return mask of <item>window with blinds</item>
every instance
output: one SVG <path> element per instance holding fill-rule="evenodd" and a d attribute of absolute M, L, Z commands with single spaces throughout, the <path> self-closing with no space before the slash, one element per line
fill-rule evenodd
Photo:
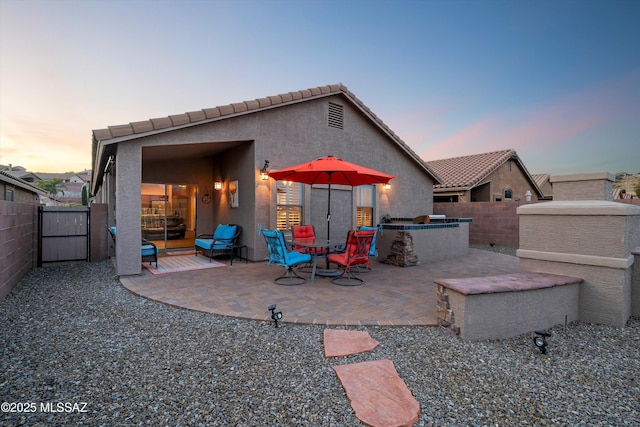
<path fill-rule="evenodd" d="M 363 225 L 366 226 L 373 226 L 373 217 L 374 203 L 375 199 L 374 194 L 375 187 L 371 184 L 366 186 L 361 186 L 355 187 L 356 195 L 356 226 L 359 227 Z"/>
<path fill-rule="evenodd" d="M 285 181 L 277 181 L 277 229 L 284 231 L 289 229 L 294 225 L 302 225 L 304 193 L 304 184 Z"/>

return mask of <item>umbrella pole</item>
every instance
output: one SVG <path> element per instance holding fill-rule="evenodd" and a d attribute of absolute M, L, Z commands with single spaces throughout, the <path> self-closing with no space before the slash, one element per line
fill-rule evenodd
<path fill-rule="evenodd" d="M 330 232 L 331 212 L 330 214 L 331 206 L 331 183 L 329 182 L 328 185 L 328 202 L 327 223 L 327 243 L 329 243 L 330 239 Z M 329 173 L 329 181 L 331 180 L 330 179 L 331 173 Z"/>

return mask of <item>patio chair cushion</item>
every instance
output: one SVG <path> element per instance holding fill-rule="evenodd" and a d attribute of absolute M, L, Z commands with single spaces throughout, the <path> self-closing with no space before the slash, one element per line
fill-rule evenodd
<path fill-rule="evenodd" d="M 267 240 L 267 244 L 270 255 L 269 260 L 269 264 L 273 263 L 285 266 L 290 267 L 303 263 L 310 262 L 312 258 L 310 254 L 301 253 L 297 251 L 287 251 L 286 244 L 282 232 L 278 230 L 264 230 L 260 230 Z"/>
<path fill-rule="evenodd" d="M 301 253 L 297 251 L 292 251 L 287 254 L 286 259 L 287 259 L 286 263 L 289 265 L 297 265 L 302 263 L 306 263 L 311 261 L 310 255 L 308 254 Z"/>
<path fill-rule="evenodd" d="M 141 241 L 141 255 L 142 261 L 149 261 L 150 263 L 155 262 L 157 267 L 157 259 L 158 249 L 156 245 L 143 239 Z M 116 232 L 117 230 L 115 226 L 107 227 L 105 224 L 106 229 L 110 234 L 112 238 L 115 246 L 116 238 Z"/>
<path fill-rule="evenodd" d="M 301 238 L 315 238 L 315 234 L 314 227 L 313 225 L 302 225 L 300 226 L 292 226 L 292 234 L 294 239 Z"/>
<path fill-rule="evenodd" d="M 151 256 L 152 256 L 156 255 L 157 251 L 157 247 L 154 245 L 147 243 L 142 243 L 141 248 L 141 253 L 142 257 Z"/>
<path fill-rule="evenodd" d="M 292 236 L 293 240 L 304 241 L 312 241 L 316 238 L 315 229 L 314 225 L 302 225 L 298 226 L 291 226 Z M 323 253 L 327 252 L 327 248 L 311 248 L 299 245 L 295 245 L 294 250 L 304 253 Z"/>
<path fill-rule="evenodd" d="M 213 238 L 197 238 L 195 241 L 195 246 L 209 250 L 220 250 L 227 249 L 233 246 L 233 240 L 237 232 L 237 225 L 225 224 L 219 224 L 216 229 Z"/>

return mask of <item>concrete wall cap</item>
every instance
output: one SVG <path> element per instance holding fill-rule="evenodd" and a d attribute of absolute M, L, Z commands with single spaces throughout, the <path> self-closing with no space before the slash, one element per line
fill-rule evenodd
<path fill-rule="evenodd" d="M 616 269 L 625 270 L 633 265 L 634 259 L 632 254 L 625 258 L 618 258 L 566 253 L 552 252 L 532 250 L 518 249 L 515 254 L 522 259 L 530 259 L 540 261 L 547 261 L 557 263 L 563 263 L 604 267 Z"/>
<path fill-rule="evenodd" d="M 602 201 L 579 200 L 577 201 L 559 201 L 545 202 L 523 205 L 517 208 L 517 215 L 570 215 L 593 216 L 604 215 L 631 216 L 640 215 L 640 206 L 620 203 L 616 202 Z"/>
<path fill-rule="evenodd" d="M 580 181 L 603 180 L 614 181 L 615 179 L 614 175 L 608 172 L 598 172 L 594 173 L 585 173 L 566 175 L 550 176 L 550 182 L 554 183 L 561 182 Z"/>

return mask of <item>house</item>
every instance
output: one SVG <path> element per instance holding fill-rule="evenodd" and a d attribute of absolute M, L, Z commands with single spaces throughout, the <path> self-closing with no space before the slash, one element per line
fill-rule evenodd
<path fill-rule="evenodd" d="M 439 176 L 442 182 L 433 184 L 434 202 L 467 202 L 519 200 L 525 201 L 529 199 L 535 201 L 543 198 L 543 194 L 517 154 L 513 149 L 504 150 L 426 162 L 428 167 Z"/>
<path fill-rule="evenodd" d="M 379 185 L 357 187 L 331 186 L 331 235 L 343 237 L 359 224 L 377 224 L 382 216 L 409 217 L 432 213 L 433 199 L 432 188 L 439 180 L 430 168 L 387 126 L 361 101 L 343 85 L 337 84 L 303 90 L 148 120 L 113 126 L 93 131 L 92 153 L 93 167 L 91 190 L 95 202 L 108 204 L 108 225 L 116 225 L 118 232 L 115 247 L 116 271 L 118 275 L 139 274 L 141 270 L 139 243 L 149 225 L 164 227 L 167 231 L 157 244 L 162 249 L 193 247 L 194 237 L 201 233 L 212 233 L 218 224 L 233 223 L 242 226 L 241 243 L 247 245 L 248 258 L 257 262 L 268 255 L 264 238 L 258 234 L 259 227 L 288 230 L 294 224 L 313 224 L 319 236 L 327 234 L 327 187 L 322 185 L 306 185 L 263 178 L 260 171 L 275 170 L 331 155 L 395 176 L 388 190 Z"/>
<path fill-rule="evenodd" d="M 553 185 L 550 178 L 551 178 L 550 174 L 546 173 L 542 173 L 540 174 L 533 174 L 531 175 L 543 194 L 543 197 L 539 198 L 539 200 L 553 200 Z"/>
<path fill-rule="evenodd" d="M 57 205 L 58 201 L 52 198 L 45 191 L 34 185 L 15 176 L 8 171 L 0 170 L 0 200 L 3 200 L 13 202 L 49 205 Z"/>
<path fill-rule="evenodd" d="M 88 187 L 91 176 L 91 171 L 85 171 L 77 173 L 70 172 L 64 173 L 53 173 L 31 172 L 27 171 L 24 167 L 8 165 L 9 166 L 0 165 L 0 169 L 21 180 L 35 185 L 39 181 L 49 181 L 55 179 L 60 179 L 62 185 L 56 195 L 55 199 L 63 204 L 82 204 L 82 188 L 87 187 L 88 194 Z"/>

